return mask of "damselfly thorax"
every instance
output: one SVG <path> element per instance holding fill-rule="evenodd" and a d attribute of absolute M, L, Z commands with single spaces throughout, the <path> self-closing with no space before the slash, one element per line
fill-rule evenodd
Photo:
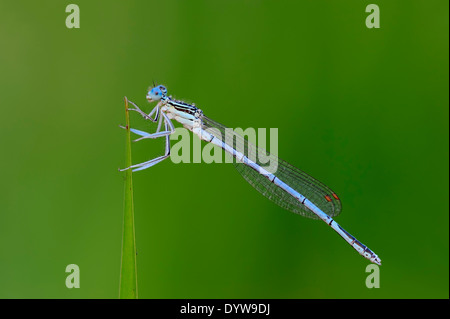
<path fill-rule="evenodd" d="M 173 100 L 169 96 L 162 101 L 161 111 L 166 113 L 169 119 L 173 119 L 182 124 L 186 128 L 192 131 L 194 126 L 194 122 L 199 120 L 200 116 L 203 114 L 202 111 L 193 105 L 185 103 L 185 102 Z"/>

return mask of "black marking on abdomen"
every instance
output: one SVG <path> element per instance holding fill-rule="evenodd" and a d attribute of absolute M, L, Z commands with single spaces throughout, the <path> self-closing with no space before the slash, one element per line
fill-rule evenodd
<path fill-rule="evenodd" d="M 342 231 L 350 238 L 353 238 L 351 239 L 356 240 L 355 237 L 350 234 L 345 230 L 338 224 L 338 226 L 341 230 Z"/>

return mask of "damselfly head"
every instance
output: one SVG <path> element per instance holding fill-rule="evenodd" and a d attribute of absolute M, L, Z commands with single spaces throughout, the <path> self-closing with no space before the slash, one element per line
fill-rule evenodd
<path fill-rule="evenodd" d="M 163 85 L 159 85 L 150 89 L 146 97 L 149 102 L 157 101 L 161 100 L 161 98 L 167 94 L 167 90 Z"/>

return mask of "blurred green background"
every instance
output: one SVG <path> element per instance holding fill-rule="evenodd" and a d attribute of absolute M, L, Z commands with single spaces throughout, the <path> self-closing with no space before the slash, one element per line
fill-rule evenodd
<path fill-rule="evenodd" d="M 134 175 L 134 189 L 139 298 L 449 298 L 449 240 L 448 1 L 323 1 L 79 1 L 81 29 L 68 29 L 65 25 L 67 1 L 0 1 L 0 94 L 2 121 L 0 128 L 1 171 L 0 198 L 0 298 L 118 298 L 123 210 L 123 174 L 116 170 L 125 163 L 125 133 L 117 126 L 124 122 L 124 95 L 147 110 L 151 110 L 144 97 L 153 80 L 166 85 L 175 97 L 195 103 L 211 118 L 231 127 L 279 128 L 279 156 L 332 187 L 343 201 L 343 211 L 336 221 L 381 256 L 380 289 L 365 288 L 367 260 L 360 256 L 323 222 L 303 218 L 279 208 L 248 185 L 230 164 L 174 164 L 169 160 Z M 164 153 L 164 140 L 149 140 L 133 145 L 133 162 L 137 163 Z M 74 263 L 81 267 L 81 289 L 65 288 L 65 266 Z M 365 27 L 366 4 L 378 3 L 381 13 L 381 29 L 369 29 Z M 153 130 L 150 125 L 134 114 L 131 120 L 135 128 Z"/>

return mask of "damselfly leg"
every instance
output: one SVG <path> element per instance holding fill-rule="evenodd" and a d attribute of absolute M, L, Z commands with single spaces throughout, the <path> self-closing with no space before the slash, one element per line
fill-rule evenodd
<path fill-rule="evenodd" d="M 139 108 L 136 104 L 131 101 L 128 100 L 129 103 L 134 106 L 134 108 L 130 108 L 127 110 L 134 111 L 135 111 L 142 115 L 144 118 L 153 122 L 157 122 L 160 114 L 160 108 L 162 104 L 162 102 L 159 102 L 153 109 L 149 114 L 147 114 Z M 152 115 L 156 112 L 155 118 L 152 118 Z"/>
<path fill-rule="evenodd" d="M 137 171 L 145 169 L 155 165 L 162 161 L 170 156 L 170 135 L 174 133 L 175 129 L 172 122 L 170 120 L 164 113 L 159 111 L 159 104 L 155 107 L 153 111 L 148 115 L 140 109 L 137 105 L 130 101 L 129 101 L 136 109 L 128 109 L 136 111 L 142 115 L 146 119 L 156 122 L 159 116 L 158 126 L 155 133 L 150 133 L 136 129 L 130 128 L 130 131 L 136 134 L 142 136 L 134 141 L 138 141 L 143 139 L 150 138 L 154 139 L 160 137 L 166 137 L 165 155 L 161 156 L 145 162 L 137 164 L 132 165 L 129 167 L 123 169 L 119 169 L 119 171 L 123 171 L 128 169 L 132 169 L 132 171 Z M 161 125 L 164 120 L 165 131 L 161 132 L 160 133 Z M 156 109 L 157 114 L 153 120 L 151 117 L 152 113 L 154 113 Z M 119 127 L 126 129 L 123 125 Z M 160 113 L 163 116 L 159 117 Z"/>
<path fill-rule="evenodd" d="M 131 166 L 132 169 L 134 167 L 133 172 L 146 169 L 153 166 L 162 161 L 170 157 L 170 136 L 166 134 L 166 142 L 165 155 L 151 160 L 149 161 L 138 164 Z M 165 125 L 165 129 L 168 130 L 168 126 L 166 122 Z"/>
<path fill-rule="evenodd" d="M 151 134 L 147 134 L 133 141 L 135 141 L 135 142 L 139 141 L 143 139 L 151 138 L 153 139 L 164 136 L 170 135 L 174 133 L 175 129 L 172 122 L 170 120 L 163 112 L 161 112 L 162 116 L 160 119 L 157 130 L 155 133 Z M 162 120 L 164 120 L 165 126 L 165 131 L 161 132 L 159 132 Z"/>

